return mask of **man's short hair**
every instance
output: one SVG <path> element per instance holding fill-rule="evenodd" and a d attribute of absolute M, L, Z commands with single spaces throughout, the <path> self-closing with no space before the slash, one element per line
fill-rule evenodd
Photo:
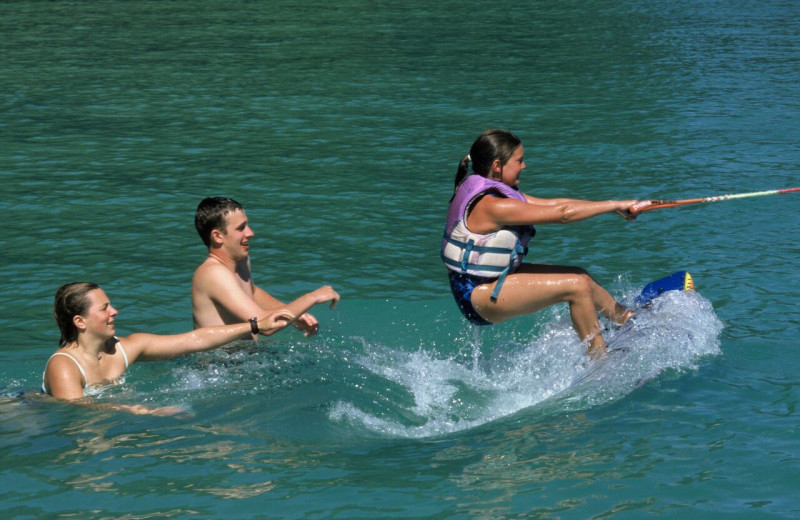
<path fill-rule="evenodd" d="M 230 198 L 224 197 L 210 197 L 202 200 L 198 206 L 195 215 L 195 228 L 206 246 L 210 247 L 210 236 L 212 231 L 216 229 L 225 232 L 226 218 L 227 215 L 236 211 L 243 211 L 243 207 L 236 201 Z"/>

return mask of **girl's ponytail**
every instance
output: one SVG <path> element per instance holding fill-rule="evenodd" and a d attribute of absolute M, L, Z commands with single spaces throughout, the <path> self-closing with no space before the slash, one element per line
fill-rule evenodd
<path fill-rule="evenodd" d="M 452 199 L 455 195 L 455 191 L 468 174 L 469 166 L 471 159 L 469 154 L 463 157 L 459 163 L 454 183 L 454 193 Z"/>

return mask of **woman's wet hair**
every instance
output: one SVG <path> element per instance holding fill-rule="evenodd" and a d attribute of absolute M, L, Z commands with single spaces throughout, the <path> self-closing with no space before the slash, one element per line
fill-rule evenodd
<path fill-rule="evenodd" d="M 242 206 L 236 201 L 230 198 L 224 197 L 210 197 L 202 200 L 197 208 L 195 216 L 195 228 L 206 246 L 209 248 L 211 232 L 216 229 L 224 231 L 225 229 L 227 215 L 236 211 L 243 211 Z"/>
<path fill-rule="evenodd" d="M 487 178 L 491 172 L 491 166 L 495 160 L 499 160 L 501 165 L 505 165 L 522 142 L 516 135 L 506 130 L 498 129 L 490 129 L 485 131 L 475 140 L 470 149 L 470 153 L 460 160 L 455 180 L 455 189 L 461 184 L 468 174 L 470 161 L 474 173 Z"/>
<path fill-rule="evenodd" d="M 56 292 L 54 304 L 54 316 L 61 333 L 59 344 L 59 348 L 77 340 L 78 331 L 73 322 L 74 315 L 84 315 L 88 312 L 91 302 L 87 294 L 92 291 L 100 288 L 98 285 L 90 282 L 73 282 L 61 286 Z"/>

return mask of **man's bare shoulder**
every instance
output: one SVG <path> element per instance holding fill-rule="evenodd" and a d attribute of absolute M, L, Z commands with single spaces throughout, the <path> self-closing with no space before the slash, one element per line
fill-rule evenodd
<path fill-rule="evenodd" d="M 252 299 L 253 287 L 248 278 L 244 280 L 239 270 L 239 265 L 229 266 L 210 255 L 196 270 L 192 280 L 192 292 L 194 296 L 205 295 L 214 299 L 223 299 L 227 297 L 235 297 L 247 295 Z"/>
<path fill-rule="evenodd" d="M 191 295 L 195 327 L 199 327 L 246 321 L 249 317 L 263 314 L 262 310 L 258 307 L 253 298 L 252 285 L 248 282 L 241 280 L 237 272 L 213 257 L 209 257 L 196 270 L 193 277 Z"/>
<path fill-rule="evenodd" d="M 235 268 L 233 264 L 229 265 L 213 256 L 209 256 L 196 268 L 195 275 L 199 274 L 203 276 L 211 275 L 216 276 L 222 276 L 226 275 L 233 276 L 235 275 Z"/>
<path fill-rule="evenodd" d="M 200 289 L 208 287 L 210 285 L 215 285 L 221 282 L 235 280 L 235 273 L 216 259 L 210 257 L 198 266 L 193 275 L 192 284 L 193 289 Z"/>

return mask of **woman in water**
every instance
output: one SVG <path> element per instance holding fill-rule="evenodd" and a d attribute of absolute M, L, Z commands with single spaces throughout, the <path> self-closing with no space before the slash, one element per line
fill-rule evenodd
<path fill-rule="evenodd" d="M 59 348 L 48 361 L 43 374 L 43 391 L 61 399 L 74 400 L 90 394 L 101 383 L 111 381 L 121 376 L 129 365 L 137 361 L 156 361 L 174 358 L 185 354 L 213 349 L 238 339 L 254 338 L 256 334 L 270 335 L 292 323 L 295 317 L 285 308 L 244 323 L 201 328 L 186 333 L 166 336 L 142 333 L 138 333 L 122 338 L 115 337 L 115 318 L 118 314 L 101 288 L 94 283 L 76 282 L 62 286 L 55 294 L 54 315 L 61 332 Z M 155 412 L 140 406 L 116 406 L 137 413 L 150 413 Z M 338 300 L 338 295 L 333 292 L 332 307 Z"/>
<path fill-rule="evenodd" d="M 529 241 L 535 233 L 534 224 L 566 224 L 608 213 L 615 213 L 631 221 L 636 216 L 629 211 L 636 200 L 587 201 L 561 198 L 553 199 L 536 198 L 519 191 L 520 174 L 525 168 L 523 147 L 520 139 L 509 131 L 493 129 L 482 133 L 473 144 L 469 154 L 460 161 L 455 181 L 455 191 L 450 203 L 442 248 L 442 258 L 449 270 L 451 290 L 462 313 L 472 324 L 483 325 L 501 322 L 513 317 L 532 313 L 559 302 L 568 302 L 573 326 L 592 357 L 600 357 L 606 350 L 597 311 L 615 323 L 625 323 L 633 313 L 620 304 L 582 268 L 528 263 L 521 263 Z M 468 175 L 470 162 L 474 173 Z"/>

